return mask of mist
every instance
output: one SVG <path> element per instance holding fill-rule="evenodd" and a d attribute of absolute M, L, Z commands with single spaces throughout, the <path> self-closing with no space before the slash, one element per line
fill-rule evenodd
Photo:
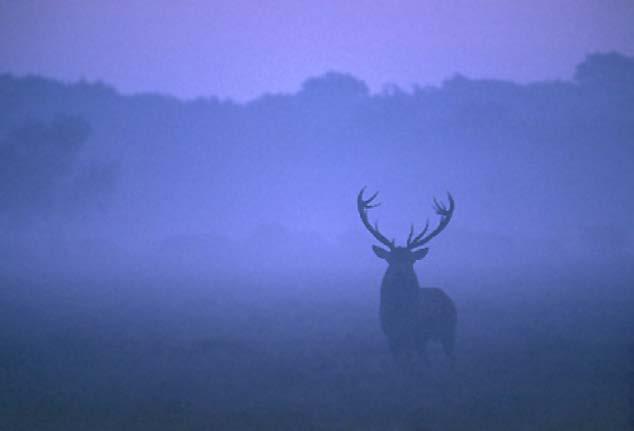
<path fill-rule="evenodd" d="M 162 94 L 123 94 L 102 82 L 63 83 L 40 76 L 0 75 L 0 268 L 3 350 L 0 365 L 6 383 L 1 405 L 8 429 L 416 429 L 624 429 L 630 423 L 632 343 L 634 229 L 631 223 L 634 206 L 634 59 L 614 52 L 591 54 L 580 62 L 570 80 L 524 83 L 453 75 L 438 86 L 403 88 L 388 84 L 378 93 L 349 73 L 333 71 L 306 79 L 297 93 L 268 93 L 244 103 L 211 97 L 185 100 Z M 438 223 L 431 199 L 446 200 L 450 191 L 457 205 L 449 227 L 430 243 L 430 254 L 415 266 L 421 286 L 442 287 L 458 305 L 457 369 L 451 371 L 438 352 L 432 351 L 432 368 L 413 380 L 396 370 L 378 325 L 379 285 L 386 265 L 372 254 L 374 239 L 361 224 L 356 206 L 357 192 L 364 186 L 383 203 L 370 214 L 387 236 L 403 246 L 412 222 L 418 230 Z"/>

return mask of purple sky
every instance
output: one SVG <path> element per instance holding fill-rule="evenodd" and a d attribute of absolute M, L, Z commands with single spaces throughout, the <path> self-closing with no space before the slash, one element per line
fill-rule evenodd
<path fill-rule="evenodd" d="M 544 79 L 571 78 L 575 66 L 589 52 L 615 50 L 634 56 L 634 0 L 430 1 L 308 1 L 287 0 L 265 1 L 196 1 L 138 0 L 101 2 L 80 0 L 46 1 L 0 0 L 0 71 L 22 75 L 33 73 L 70 81 L 79 79 L 104 80 L 124 92 L 157 91 L 184 97 L 215 95 L 243 100 L 252 98 L 264 92 L 295 91 L 305 78 L 333 70 L 351 73 L 364 80 L 375 90 L 388 82 L 408 88 L 413 84 L 435 84 L 457 72 L 473 77 L 493 77 L 524 82 Z"/>

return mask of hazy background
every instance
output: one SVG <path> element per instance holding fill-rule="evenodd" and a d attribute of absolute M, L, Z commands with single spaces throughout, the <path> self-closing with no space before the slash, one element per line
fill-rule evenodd
<path fill-rule="evenodd" d="M 629 2 L 470 3 L 382 2 L 297 6 L 294 1 L 271 4 L 134 2 L 122 4 L 14 2 L 0 0 L 0 338 L 0 428 L 15 429 L 554 429 L 626 429 L 634 420 L 633 282 L 634 86 L 634 9 Z M 369 216 L 380 221 L 381 231 L 402 245 L 411 224 L 437 223 L 431 204 L 433 195 L 444 201 L 449 190 L 457 201 L 454 218 L 416 269 L 422 285 L 442 287 L 458 305 L 457 369 L 450 370 L 439 351 L 432 349 L 432 369 L 410 377 L 394 367 L 378 324 L 379 282 L 386 265 L 370 251 L 374 242 L 357 217 L 356 194 L 365 185 L 384 203 Z"/>
<path fill-rule="evenodd" d="M 632 256 L 632 138 L 634 130 L 634 59 L 615 53 L 592 54 L 577 66 L 573 80 L 522 84 L 498 80 L 475 80 L 457 75 L 438 85 L 406 91 L 394 86 L 373 94 L 364 82 L 348 74 L 331 72 L 306 80 L 298 92 L 266 95 L 244 104 L 207 97 L 190 101 L 152 94 L 125 96 L 103 83 L 64 84 L 43 78 L 5 75 L 0 78 L 2 177 L 1 225 L 5 236 L 3 265 L 15 268 L 31 265 L 62 271 L 118 270 L 149 261 L 165 272 L 184 264 L 188 270 L 228 273 L 262 270 L 279 273 L 298 269 L 331 273 L 355 271 L 378 264 L 368 250 L 372 239 L 359 222 L 354 199 L 361 186 L 381 190 L 385 205 L 373 211 L 386 234 L 403 242 L 411 222 L 421 227 L 429 216 L 435 223 L 430 198 L 452 192 L 458 204 L 452 227 L 432 243 L 431 267 L 443 272 L 490 269 L 520 272 L 531 266 L 584 268 L 588 265 L 626 263 Z"/>

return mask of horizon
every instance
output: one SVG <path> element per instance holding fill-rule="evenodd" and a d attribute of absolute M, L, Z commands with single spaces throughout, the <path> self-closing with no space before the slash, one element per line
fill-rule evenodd
<path fill-rule="evenodd" d="M 241 100 L 230 97 L 222 97 L 217 94 L 204 94 L 185 97 L 155 89 L 128 92 L 118 87 L 116 83 L 101 79 L 90 80 L 83 77 L 67 80 L 47 75 L 35 73 L 26 73 L 22 74 L 0 71 L 0 77 L 7 77 L 20 80 L 29 79 L 39 79 L 53 82 L 68 86 L 86 85 L 91 86 L 102 86 L 123 97 L 150 96 L 155 96 L 173 99 L 183 103 L 210 100 L 216 100 L 223 103 L 231 103 L 237 105 L 246 105 L 270 96 L 295 96 L 302 92 L 306 83 L 315 80 L 319 80 L 333 76 L 342 77 L 359 82 L 367 87 L 369 97 L 391 95 L 396 92 L 412 96 L 416 91 L 432 89 L 443 89 L 447 84 L 457 79 L 464 79 L 468 81 L 481 83 L 494 82 L 506 83 L 522 87 L 540 84 L 575 83 L 578 67 L 593 57 L 601 57 L 614 56 L 634 60 L 634 55 L 629 55 L 623 52 L 613 50 L 589 52 L 571 66 L 571 72 L 568 77 L 523 81 L 493 77 L 474 77 L 458 71 L 445 77 L 438 82 L 429 84 L 413 83 L 408 87 L 403 87 L 387 81 L 381 88 L 371 88 L 363 78 L 343 70 L 326 70 L 320 73 L 309 75 L 300 80 L 295 89 L 276 92 L 266 90 L 248 99 Z"/>

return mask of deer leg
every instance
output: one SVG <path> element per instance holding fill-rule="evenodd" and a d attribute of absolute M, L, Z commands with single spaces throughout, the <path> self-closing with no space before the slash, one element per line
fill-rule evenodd
<path fill-rule="evenodd" d="M 415 357 L 416 351 L 414 347 L 413 339 L 403 338 L 390 338 L 388 344 L 395 363 L 399 369 L 409 374 L 415 367 L 416 359 Z"/>
<path fill-rule="evenodd" d="M 431 364 L 429 358 L 427 354 L 427 346 L 428 338 L 426 337 L 420 337 L 418 340 L 417 345 L 417 349 L 419 356 L 422 360 L 423 364 L 428 368 Z"/>
<path fill-rule="evenodd" d="M 454 347 L 455 343 L 455 337 L 452 331 L 452 333 L 447 334 L 441 339 L 441 343 L 444 351 L 449 360 L 452 367 L 455 363 Z"/>

